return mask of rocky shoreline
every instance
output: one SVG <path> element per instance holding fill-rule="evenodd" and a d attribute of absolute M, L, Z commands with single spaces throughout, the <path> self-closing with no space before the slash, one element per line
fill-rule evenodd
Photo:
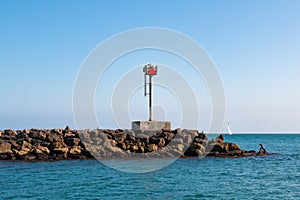
<path fill-rule="evenodd" d="M 157 158 L 180 157 L 184 158 L 189 157 L 217 157 L 236 158 L 241 157 L 271 155 L 261 150 L 257 152 L 253 150 L 248 151 L 240 148 L 237 144 L 223 141 L 225 136 L 221 135 L 214 139 L 209 140 L 205 133 L 194 130 L 181 129 L 169 130 L 161 130 L 156 132 L 150 131 L 136 131 L 119 129 L 115 130 L 98 129 L 94 130 L 73 130 L 68 126 L 64 129 L 54 129 L 48 130 L 42 129 L 8 130 L 0 131 L 0 160 L 41 161 L 71 160 L 98 159 L 137 158 Z"/>

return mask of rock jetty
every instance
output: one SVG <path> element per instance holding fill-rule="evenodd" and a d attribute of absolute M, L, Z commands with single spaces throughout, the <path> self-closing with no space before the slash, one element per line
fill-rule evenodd
<path fill-rule="evenodd" d="M 268 153 L 261 151 L 257 152 L 253 150 L 249 151 L 243 150 L 236 144 L 224 141 L 223 134 L 217 137 L 209 140 L 205 133 L 194 130 L 179 129 L 171 130 L 161 130 L 156 132 L 146 131 L 136 131 L 119 129 L 115 130 L 98 129 L 94 130 L 73 130 L 68 126 L 64 129 L 54 129 L 48 130 L 42 129 L 8 130 L 0 131 L 0 160 L 44 161 L 83 159 L 103 159 L 126 158 L 171 157 L 230 157 L 239 157 L 268 155 Z"/>

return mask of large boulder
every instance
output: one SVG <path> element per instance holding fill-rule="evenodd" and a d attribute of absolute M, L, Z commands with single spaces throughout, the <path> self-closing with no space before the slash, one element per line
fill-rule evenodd
<path fill-rule="evenodd" d="M 165 146 L 166 143 L 164 138 L 162 138 L 150 137 L 150 141 L 149 142 L 153 144 L 155 144 L 159 147 L 161 147 Z"/>
<path fill-rule="evenodd" d="M 192 157 L 198 157 L 202 155 L 203 155 L 203 151 L 202 151 L 198 149 L 191 149 L 187 150 L 184 154 L 185 156 Z"/>
<path fill-rule="evenodd" d="M 117 133 L 113 136 L 114 140 L 115 140 L 119 143 L 123 143 L 126 138 L 127 138 L 127 134 L 125 133 L 119 132 Z"/>
<path fill-rule="evenodd" d="M 208 148 L 208 150 L 212 151 L 210 152 L 214 152 L 225 153 L 226 151 L 226 150 L 223 145 L 224 144 L 218 143 L 212 143 Z"/>
<path fill-rule="evenodd" d="M 21 147 L 21 151 L 23 151 L 27 152 L 31 151 L 33 147 L 32 144 L 28 143 L 30 142 L 24 141 L 23 140 Z"/>
<path fill-rule="evenodd" d="M 34 156 L 35 156 L 37 160 L 46 160 L 44 161 L 48 160 L 48 154 L 45 153 L 39 149 L 35 149 Z"/>
<path fill-rule="evenodd" d="M 174 145 L 177 144 L 183 144 L 184 142 L 182 138 L 176 138 L 172 140 L 172 142 Z"/>
<path fill-rule="evenodd" d="M 4 130 L 4 135 L 11 136 L 17 136 L 17 132 L 13 130 L 9 129 L 5 129 L 7 130 Z"/>
<path fill-rule="evenodd" d="M 148 144 L 146 147 L 146 151 L 149 152 L 157 151 L 158 150 L 158 146 L 154 144 Z"/>
<path fill-rule="evenodd" d="M 204 151 L 205 149 L 206 148 L 202 145 L 198 143 L 194 142 L 193 141 L 189 148 L 190 149 L 198 149 Z"/>
<path fill-rule="evenodd" d="M 112 136 L 113 134 L 114 136 L 115 132 L 114 130 L 105 129 L 101 131 L 103 131 L 103 133 L 104 133 Z"/>
<path fill-rule="evenodd" d="M 144 153 L 145 151 L 145 147 L 144 146 L 140 146 L 138 152 L 140 153 Z"/>
<path fill-rule="evenodd" d="M 2 136 L 2 139 L 9 140 L 16 140 L 17 136 L 18 135 L 16 131 L 10 129 L 6 129 L 5 131 L 4 129 L 4 132 Z"/>
<path fill-rule="evenodd" d="M 72 158 L 77 158 L 81 156 L 81 154 L 82 150 L 80 146 L 75 146 L 71 148 L 70 147 L 68 154 L 69 157 Z"/>
<path fill-rule="evenodd" d="M 25 156 L 30 153 L 33 149 L 33 145 L 30 143 L 24 140 L 25 141 L 22 141 L 19 149 L 15 151 L 17 152 L 16 153 L 19 157 L 20 158 L 24 158 L 25 160 L 24 156 Z M 26 160 L 28 160 L 27 157 L 26 158 Z"/>
<path fill-rule="evenodd" d="M 12 153 L 11 146 L 11 144 L 7 142 L 3 141 L 0 141 L 0 154 L 8 154 Z"/>
<path fill-rule="evenodd" d="M 80 142 L 80 138 L 66 138 L 65 140 L 64 138 L 64 143 L 70 147 L 73 146 L 77 146 Z"/>
<path fill-rule="evenodd" d="M 53 142 L 52 144 L 51 142 L 50 148 L 52 151 L 56 149 L 63 148 L 68 148 L 68 146 L 63 142 Z"/>
<path fill-rule="evenodd" d="M 142 137 L 138 139 L 143 143 L 143 146 L 145 146 L 150 143 L 150 138 L 148 137 Z"/>
<path fill-rule="evenodd" d="M 16 152 L 18 156 L 22 157 L 23 156 L 27 155 L 29 151 L 23 150 L 18 151 Z"/>
<path fill-rule="evenodd" d="M 64 130 L 66 132 L 70 132 L 71 130 L 70 126 L 67 125 Z"/>
<path fill-rule="evenodd" d="M 63 130 L 61 129 L 51 129 L 49 133 L 52 134 L 50 133 L 55 134 L 62 135 L 63 134 Z"/>
<path fill-rule="evenodd" d="M 15 149 L 20 149 L 20 147 L 18 143 L 14 140 L 8 142 L 11 144 L 11 148 L 12 150 Z"/>
<path fill-rule="evenodd" d="M 173 144 L 173 149 L 170 150 L 173 151 L 182 152 L 184 148 L 184 145 L 182 144 L 175 144 L 174 146 Z"/>
<path fill-rule="evenodd" d="M 230 151 L 230 147 L 229 149 L 230 145 L 230 143 L 229 142 L 225 142 L 220 144 L 222 145 L 224 151 L 226 152 Z"/>
<path fill-rule="evenodd" d="M 164 139 L 165 143 L 166 144 L 167 144 L 172 141 L 172 140 L 175 136 L 175 133 L 169 132 L 164 131 L 161 135 L 160 133 L 160 137 Z"/>
<path fill-rule="evenodd" d="M 229 150 L 232 151 L 237 150 L 241 150 L 241 149 L 237 144 L 233 143 L 229 143 Z"/>
<path fill-rule="evenodd" d="M 47 141 L 51 142 L 49 143 L 56 142 L 62 142 L 63 140 L 63 136 L 59 134 L 58 134 L 55 132 L 51 132 L 51 133 L 47 135 Z"/>
<path fill-rule="evenodd" d="M 34 139 L 45 140 L 47 136 L 47 134 L 45 130 L 41 130 L 31 129 L 28 135 L 29 137 Z"/>
<path fill-rule="evenodd" d="M 62 158 L 67 158 L 67 154 L 69 150 L 69 148 L 67 147 L 57 147 L 59 148 L 54 148 L 53 151 L 54 154 L 58 155 L 62 155 Z"/>
<path fill-rule="evenodd" d="M 46 154 L 49 154 L 50 152 L 50 151 L 47 147 L 43 146 L 38 145 L 40 146 L 36 147 L 36 151 L 37 150 Z"/>
<path fill-rule="evenodd" d="M 139 151 L 139 147 L 137 145 L 134 145 L 130 146 L 130 151 L 133 152 L 138 152 Z"/>
<path fill-rule="evenodd" d="M 203 130 L 201 133 L 197 133 L 199 134 L 195 137 L 203 140 L 208 140 L 207 136 L 204 132 Z"/>
<path fill-rule="evenodd" d="M 222 134 L 218 136 L 219 141 L 223 141 L 224 143 L 224 136 Z"/>

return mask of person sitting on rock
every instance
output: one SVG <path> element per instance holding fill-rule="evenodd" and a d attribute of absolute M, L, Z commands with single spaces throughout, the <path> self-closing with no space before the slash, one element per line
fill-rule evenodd
<path fill-rule="evenodd" d="M 259 143 L 260 147 L 259 153 L 264 154 L 266 153 L 266 151 L 265 147 L 261 144 L 260 145 Z"/>

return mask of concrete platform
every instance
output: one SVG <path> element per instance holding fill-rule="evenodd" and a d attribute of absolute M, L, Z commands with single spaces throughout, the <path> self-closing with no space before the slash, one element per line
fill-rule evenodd
<path fill-rule="evenodd" d="M 157 131 L 162 129 L 169 130 L 171 129 L 171 122 L 169 121 L 133 121 L 132 124 L 132 130 L 152 131 Z"/>

